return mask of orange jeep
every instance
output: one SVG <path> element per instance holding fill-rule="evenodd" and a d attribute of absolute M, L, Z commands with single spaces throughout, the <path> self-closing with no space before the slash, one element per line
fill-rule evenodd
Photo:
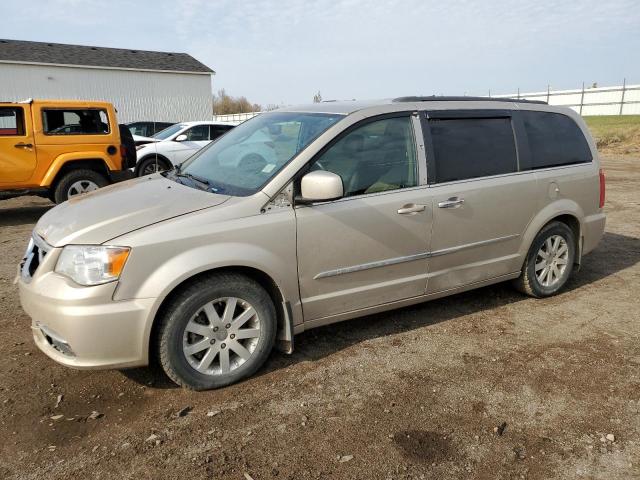
<path fill-rule="evenodd" d="M 135 147 L 124 138 L 117 123 L 115 109 L 111 103 L 96 101 L 56 100 L 31 100 L 17 103 L 0 103 L 0 199 L 29 194 L 33 194 L 47 197 L 56 203 L 61 203 L 73 196 L 93 190 L 130 176 L 128 169 L 135 166 Z"/>

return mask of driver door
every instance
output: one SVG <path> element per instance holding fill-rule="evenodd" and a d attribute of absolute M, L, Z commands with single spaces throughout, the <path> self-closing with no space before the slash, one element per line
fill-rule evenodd
<path fill-rule="evenodd" d="M 20 182 L 24 182 L 30 179 L 36 167 L 36 152 L 31 124 L 28 120 L 31 115 L 29 105 L 14 105 L 0 106 L 0 185 L 9 185 Z"/>
<path fill-rule="evenodd" d="M 296 207 L 299 284 L 305 321 L 312 321 L 425 294 L 426 289 L 427 261 L 431 232 L 432 210 L 430 189 L 420 181 L 419 169 L 423 168 L 424 156 L 416 146 L 414 127 L 420 128 L 409 113 L 399 116 L 368 120 L 348 130 L 314 160 L 310 168 L 331 171 L 343 179 L 344 195 L 341 199 Z"/>
<path fill-rule="evenodd" d="M 210 125 L 206 124 L 207 125 L 196 125 L 185 131 L 180 135 L 186 135 L 187 139 L 180 142 L 173 141 L 173 144 L 171 150 L 173 164 L 181 163 L 196 152 L 205 146 L 210 142 Z"/>

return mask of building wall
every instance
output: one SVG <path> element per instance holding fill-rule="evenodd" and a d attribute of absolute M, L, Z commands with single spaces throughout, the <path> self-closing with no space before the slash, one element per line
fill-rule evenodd
<path fill-rule="evenodd" d="M 211 74 L 168 73 L 90 68 L 11 64 L 0 63 L 0 101 L 20 101 L 28 98 L 47 99 L 63 99 L 104 100 L 113 103 L 118 112 L 118 119 L 120 123 L 142 120 L 169 121 L 173 122 L 197 120 L 210 120 L 212 116 Z"/>

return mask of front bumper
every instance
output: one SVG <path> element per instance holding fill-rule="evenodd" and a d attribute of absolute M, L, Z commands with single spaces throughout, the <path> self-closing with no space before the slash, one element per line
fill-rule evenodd
<path fill-rule="evenodd" d="M 76 285 L 65 277 L 50 271 L 39 275 L 38 271 L 28 282 L 19 276 L 18 283 L 22 307 L 32 320 L 32 331 L 35 343 L 43 352 L 54 360 L 67 366 L 82 369 L 100 369 L 142 366 L 148 364 L 148 326 L 154 299 L 142 299 L 112 301 L 117 282 L 91 287 L 83 287 Z"/>

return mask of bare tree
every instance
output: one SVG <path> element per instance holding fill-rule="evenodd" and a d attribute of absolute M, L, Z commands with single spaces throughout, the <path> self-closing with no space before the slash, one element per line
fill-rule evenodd
<path fill-rule="evenodd" d="M 247 100 L 247 98 L 243 96 L 238 97 L 234 97 L 226 93 L 225 89 L 221 89 L 213 97 L 212 106 L 214 115 L 220 115 L 238 113 L 245 113 L 257 111 L 261 111 L 262 109 L 261 105 L 257 104 L 253 104 Z"/>

